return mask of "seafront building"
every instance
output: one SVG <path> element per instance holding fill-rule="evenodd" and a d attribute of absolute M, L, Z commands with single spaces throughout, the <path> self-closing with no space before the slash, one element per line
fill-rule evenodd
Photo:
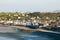
<path fill-rule="evenodd" d="M 20 21 L 22 20 L 2 20 L 1 19 L 0 24 L 4 23 L 2 24 L 9 25 L 13 25 L 24 26 L 22 25 L 26 26 L 24 25 L 30 25 L 32 22 L 33 25 L 37 25 L 42 24 L 44 25 L 39 27 L 45 27 L 49 26 L 49 23 L 51 22 L 41 20 L 37 20 L 33 19 L 35 20 L 26 20 L 28 21 L 24 20 Z"/>

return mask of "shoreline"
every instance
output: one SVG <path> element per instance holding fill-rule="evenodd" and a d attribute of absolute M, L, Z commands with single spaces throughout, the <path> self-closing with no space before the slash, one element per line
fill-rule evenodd
<path fill-rule="evenodd" d="M 15 27 L 21 30 L 22 31 L 34 32 L 46 32 L 51 33 L 60 34 L 60 32 L 53 31 L 49 30 L 39 29 L 40 28 L 36 29 L 33 29 L 26 27 L 15 26 L 11 26 L 11 27 Z"/>
<path fill-rule="evenodd" d="M 42 29 L 40 28 L 36 29 L 32 29 L 24 26 L 7 26 L 9 25 L 5 26 L 4 25 L 0 26 L 0 28 L 2 27 L 13 28 L 17 29 L 21 31 L 28 32 L 46 32 L 51 33 L 60 34 L 60 32 L 53 31 L 49 30 Z M 11 31 L 6 31 L 6 33 L 9 33 Z M 0 30 L 0 31 L 1 31 L 2 30 Z M 14 29 L 14 31 L 15 31 L 15 30 Z M 3 33 L 4 33 L 4 32 L 3 31 Z"/>

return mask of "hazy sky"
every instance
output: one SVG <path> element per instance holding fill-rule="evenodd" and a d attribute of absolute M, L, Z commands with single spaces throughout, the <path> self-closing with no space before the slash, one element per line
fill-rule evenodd
<path fill-rule="evenodd" d="M 60 10 L 60 0 L 0 0 L 0 11 L 15 11 L 28 12 L 41 11 L 51 11 Z"/>

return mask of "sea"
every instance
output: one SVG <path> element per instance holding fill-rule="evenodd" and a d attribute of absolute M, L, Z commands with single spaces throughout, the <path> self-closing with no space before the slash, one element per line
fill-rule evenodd
<path fill-rule="evenodd" d="M 0 40 L 60 40 L 60 34 L 51 33 L 43 32 L 30 32 L 20 31 L 16 33 L 0 33 Z"/>

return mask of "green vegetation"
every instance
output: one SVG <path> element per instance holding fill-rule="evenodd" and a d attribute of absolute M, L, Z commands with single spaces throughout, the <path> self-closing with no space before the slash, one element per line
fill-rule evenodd
<path fill-rule="evenodd" d="M 7 20 L 11 19 L 14 20 L 21 19 L 19 20 L 27 19 L 31 19 L 29 18 L 33 17 L 37 18 L 37 16 L 43 20 L 50 20 L 51 19 L 56 20 L 60 20 L 60 19 L 57 18 L 60 16 L 60 13 L 51 13 L 47 12 L 45 13 L 35 12 L 31 13 L 27 13 L 15 12 L 0 12 L 0 19 Z M 18 18 L 19 17 L 21 18 Z"/>

